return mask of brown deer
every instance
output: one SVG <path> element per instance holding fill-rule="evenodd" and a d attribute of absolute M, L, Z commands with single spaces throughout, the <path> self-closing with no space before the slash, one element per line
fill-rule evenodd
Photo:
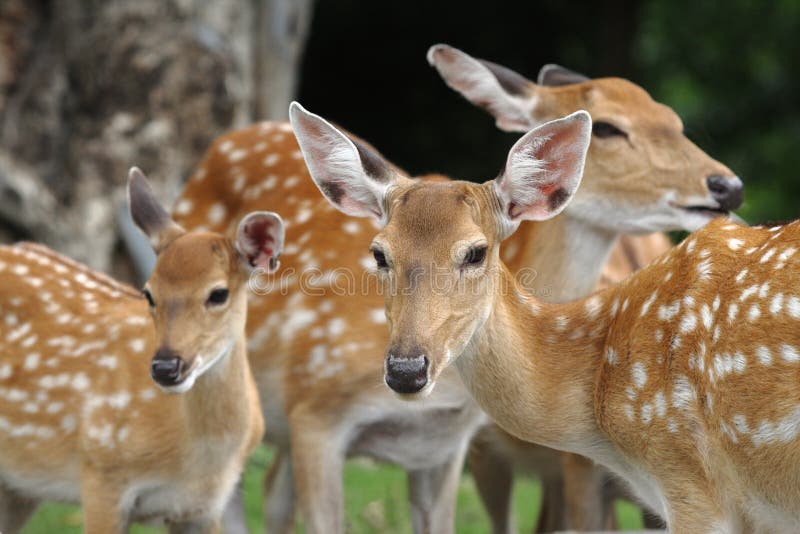
<path fill-rule="evenodd" d="M 593 118 L 593 140 L 586 163 L 584 184 L 565 217 L 535 224 L 523 223 L 521 233 L 536 225 L 553 243 L 549 249 L 529 247 L 521 254 L 515 236 L 502 247 L 501 255 L 512 271 L 536 264 L 541 275 L 523 283 L 538 296 L 552 302 L 564 302 L 588 295 L 596 286 L 599 270 L 595 262 L 607 257 L 611 242 L 601 234 L 608 231 L 641 233 L 664 229 L 697 229 L 708 221 L 708 211 L 727 211 L 738 208 L 742 200 L 742 182 L 709 158 L 683 135 L 681 122 L 671 109 L 654 102 L 644 90 L 621 78 L 591 79 L 553 64 L 542 67 L 536 83 L 500 65 L 472 57 L 455 48 L 440 44 L 429 48 L 428 59 L 449 86 L 496 117 L 497 126 L 503 130 L 525 132 L 542 123 L 584 108 Z M 513 464 L 538 473 L 544 485 L 544 500 L 537 531 L 544 532 L 572 529 L 600 530 L 609 523 L 611 495 L 602 494 L 614 485 L 588 461 L 577 457 L 559 459 L 536 446 L 513 439 L 492 424 L 479 430 L 470 451 L 470 465 L 496 533 L 512 532 L 510 501 Z M 624 237 L 606 269 L 608 281 L 619 281 L 632 272 L 630 267 L 647 265 L 634 257 L 644 243 L 632 248 Z M 536 260 L 532 256 L 566 249 L 564 241 L 586 250 L 565 268 L 567 262 Z M 688 185 L 697 187 L 695 198 L 676 202 L 674 192 L 660 188 L 671 183 L 669 177 L 682 173 Z M 645 255 L 652 258 L 667 250 L 666 238 L 652 235 L 653 251 Z M 570 238 L 557 231 L 571 219 L 580 229 Z M 613 204 L 605 200 L 610 191 L 619 196 Z M 569 473 L 562 477 L 561 463 Z"/>
<path fill-rule="evenodd" d="M 452 517 L 462 453 L 472 432 L 482 420 L 455 373 L 447 373 L 423 406 L 409 406 L 380 386 L 383 370 L 379 360 L 364 357 L 386 345 L 382 301 L 373 284 L 361 292 L 361 273 L 374 270 L 374 259 L 367 254 L 372 226 L 351 220 L 328 205 L 311 182 L 302 155 L 287 123 L 264 122 L 224 135 L 213 144 L 187 184 L 172 213 L 186 228 L 207 228 L 231 234 L 240 215 L 266 205 L 280 205 L 288 228 L 280 285 L 265 298 L 253 298 L 250 303 L 248 331 L 250 361 L 261 390 L 267 430 L 266 440 L 279 448 L 267 482 L 266 514 L 269 532 L 290 531 L 298 496 L 309 523 L 328 533 L 343 528 L 341 466 L 348 455 L 366 455 L 400 465 L 408 471 L 414 528 L 439 532 L 453 530 Z M 663 124 L 662 136 L 637 138 L 650 154 L 627 166 L 603 163 L 603 158 L 614 158 L 618 150 L 591 148 L 584 186 L 596 179 L 604 184 L 594 189 L 597 201 L 620 209 L 611 209 L 601 228 L 568 212 L 545 225 L 527 224 L 506 243 L 521 265 L 542 274 L 533 282 L 546 289 L 579 286 L 591 290 L 619 234 L 616 222 L 630 224 L 629 204 L 644 203 L 659 211 L 664 193 L 686 207 L 696 202 L 720 209 L 705 179 L 709 175 L 733 175 L 726 167 L 699 151 L 670 170 L 649 173 L 661 158 L 692 144 L 681 134 L 673 114 L 648 98 L 635 98 L 642 90 L 630 83 L 631 93 L 609 93 L 610 102 L 617 102 L 620 119 L 635 125 L 645 119 Z M 719 214 L 675 208 L 676 216 L 655 229 L 670 229 L 672 224 L 693 225 Z M 627 174 L 640 174 L 640 183 L 653 179 L 651 188 L 627 185 Z M 557 236 L 586 243 L 565 250 Z M 349 282 L 345 272 L 356 273 L 357 291 L 347 291 Z M 355 140 L 366 160 L 374 152 L 365 142 Z M 630 261 L 627 249 L 620 247 L 616 256 Z M 573 97 L 559 88 L 544 88 L 563 94 L 568 101 Z M 558 273 L 551 286 L 546 277 Z M 678 214 L 685 212 L 687 218 L 682 224 Z M 296 440 L 289 439 L 294 432 L 302 435 Z"/>
<path fill-rule="evenodd" d="M 562 212 L 578 189 L 591 133 L 591 118 L 583 111 L 541 126 L 522 137 L 511 149 L 502 176 L 479 185 L 463 182 L 428 183 L 411 181 L 387 168 L 380 175 L 365 169 L 347 136 L 294 103 L 289 112 L 314 181 L 333 206 L 354 216 L 372 216 L 382 227 L 371 243 L 383 284 L 389 336 L 384 362 L 386 383 L 401 397 L 414 401 L 434 392 L 440 376 L 454 366 L 474 398 L 496 423 L 515 437 L 588 457 L 621 475 L 645 504 L 665 519 L 671 532 L 789 532 L 800 528 L 800 497 L 795 461 L 800 451 L 800 391 L 797 380 L 800 357 L 800 301 L 791 288 L 799 271 L 800 223 L 752 229 L 722 219 L 691 235 L 681 245 L 620 284 L 571 303 L 550 304 L 537 299 L 521 287 L 500 258 L 500 242 L 514 232 L 522 220 L 545 220 Z"/>
<path fill-rule="evenodd" d="M 130 521 L 168 521 L 171 532 L 217 532 L 221 513 L 249 456 L 263 435 L 263 421 L 255 385 L 247 360 L 244 334 L 249 273 L 257 268 L 273 272 L 284 241 L 281 217 L 269 212 L 255 212 L 242 219 L 235 242 L 215 233 L 187 232 L 172 220 L 155 198 L 140 170 L 132 169 L 128 185 L 131 215 L 138 226 L 150 237 L 158 256 L 156 267 L 142 292 L 132 289 L 38 245 L 24 243 L 0 248 L 0 305 L 3 317 L 0 329 L 0 532 L 17 532 L 43 499 L 82 503 L 85 533 L 106 533 L 125 531 Z"/>

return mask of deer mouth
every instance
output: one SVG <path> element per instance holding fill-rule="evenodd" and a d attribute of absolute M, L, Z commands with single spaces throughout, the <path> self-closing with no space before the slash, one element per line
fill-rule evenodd
<path fill-rule="evenodd" d="M 729 211 L 717 206 L 692 205 L 684 206 L 673 204 L 673 207 L 688 212 L 700 215 L 703 215 L 711 217 L 718 217 L 728 215 L 732 212 Z"/>

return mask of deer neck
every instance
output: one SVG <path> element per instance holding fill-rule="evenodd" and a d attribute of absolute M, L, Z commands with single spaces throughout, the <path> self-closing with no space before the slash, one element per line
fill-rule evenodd
<path fill-rule="evenodd" d="M 496 295 L 493 310 L 484 325 L 473 337 L 465 352 L 455 362 L 464 382 L 478 403 L 498 425 L 518 438 L 563 450 L 587 455 L 597 446 L 605 441 L 596 421 L 594 406 L 595 383 L 610 322 L 607 314 L 601 313 L 602 303 L 612 296 L 610 290 L 586 300 L 562 304 L 549 304 L 531 297 L 515 283 L 509 271 L 504 268 L 500 274 L 511 289 L 509 293 Z"/>
<path fill-rule="evenodd" d="M 249 420 L 247 397 L 250 379 L 250 372 L 247 361 L 245 340 L 242 336 L 232 344 L 225 355 L 197 379 L 195 385 L 187 392 L 181 396 L 189 434 L 196 437 L 220 435 L 228 435 L 233 427 L 245 428 Z M 222 428 L 227 430 L 220 432 Z"/>
<path fill-rule="evenodd" d="M 508 255 L 502 254 L 509 268 L 518 275 L 518 280 L 538 298 L 551 302 L 565 302 L 584 297 L 595 289 L 605 263 L 618 237 L 616 232 L 595 226 L 565 214 L 547 221 L 523 223 L 519 229 L 507 239 L 503 246 Z"/>

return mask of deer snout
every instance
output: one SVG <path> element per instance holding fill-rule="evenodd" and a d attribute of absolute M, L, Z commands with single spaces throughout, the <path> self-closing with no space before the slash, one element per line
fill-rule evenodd
<path fill-rule="evenodd" d="M 168 348 L 161 348 L 156 353 L 151 363 L 151 377 L 159 384 L 166 387 L 178 384 L 181 380 L 182 373 L 184 366 L 184 360 L 172 350 Z"/>
<path fill-rule="evenodd" d="M 707 186 L 713 198 L 718 202 L 721 209 L 728 211 L 735 210 L 741 206 L 743 199 L 743 182 L 736 176 L 731 176 L 711 175 L 706 178 Z"/>
<path fill-rule="evenodd" d="M 386 383 L 391 389 L 400 394 L 412 394 L 420 392 L 428 383 L 429 359 L 419 350 L 415 350 L 408 353 L 404 353 L 390 350 L 387 355 L 385 369 L 385 379 Z"/>

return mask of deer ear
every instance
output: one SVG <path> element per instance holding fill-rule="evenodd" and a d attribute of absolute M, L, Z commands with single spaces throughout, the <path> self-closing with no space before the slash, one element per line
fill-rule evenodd
<path fill-rule="evenodd" d="M 428 62 L 439 72 L 446 84 L 474 104 L 485 109 L 495 117 L 497 126 L 501 130 L 526 132 L 537 123 L 531 117 L 535 84 L 523 76 L 505 67 L 487 61 L 476 59 L 457 49 L 444 44 L 431 46 L 427 55 Z"/>
<path fill-rule="evenodd" d="M 260 211 L 251 213 L 244 217 L 238 226 L 236 238 L 236 247 L 245 260 L 249 269 L 259 268 L 263 269 L 268 273 L 274 273 L 279 268 L 279 258 L 282 253 L 285 233 L 283 219 L 275 212 Z"/>
<path fill-rule="evenodd" d="M 564 118 L 549 122 L 531 131 L 518 140 L 509 153 L 503 174 L 493 182 L 508 226 L 514 229 L 521 220 L 545 220 L 553 217 L 564 209 L 576 191 L 580 183 L 591 135 L 591 118 L 587 112 L 579 111 Z"/>
<path fill-rule="evenodd" d="M 184 229 L 172 220 L 169 214 L 161 205 L 155 196 L 145 175 L 138 167 L 132 167 L 129 172 L 128 183 L 128 203 L 131 216 L 134 222 L 144 234 L 148 236 L 154 249 L 157 253 L 164 248 L 176 238 L 185 233 Z"/>
<path fill-rule="evenodd" d="M 552 87 L 575 84 L 590 81 L 590 78 L 584 75 L 555 64 L 547 64 L 541 68 L 538 75 L 537 82 L 539 85 Z"/>
<path fill-rule="evenodd" d="M 392 185 L 399 179 L 389 163 L 362 143 L 350 138 L 321 117 L 307 111 L 298 102 L 292 102 L 289 112 L 291 124 L 310 174 L 312 178 L 326 199 L 335 207 L 346 214 L 359 217 L 373 217 L 385 224 L 386 211 L 384 204 L 385 196 Z"/>

